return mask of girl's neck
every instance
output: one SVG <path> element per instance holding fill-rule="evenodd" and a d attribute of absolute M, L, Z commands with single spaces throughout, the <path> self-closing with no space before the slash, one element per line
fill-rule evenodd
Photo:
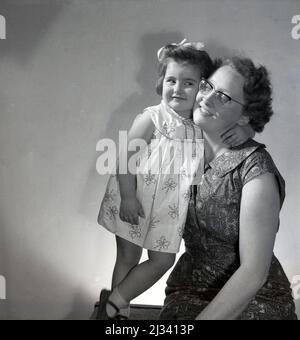
<path fill-rule="evenodd" d="M 184 112 L 181 112 L 179 113 L 175 111 L 178 115 L 184 119 L 192 119 L 192 111 L 186 112 L 188 111 Z"/>
<path fill-rule="evenodd" d="M 208 133 L 204 131 L 205 147 L 205 163 L 207 164 L 211 162 L 225 152 L 229 150 L 229 147 L 225 144 L 222 141 L 219 133 Z"/>
<path fill-rule="evenodd" d="M 192 119 L 193 115 L 192 110 L 188 111 L 180 112 L 178 112 L 173 109 L 167 104 L 163 101 L 162 102 L 167 109 L 173 112 L 178 116 L 185 120 L 188 119 Z"/>

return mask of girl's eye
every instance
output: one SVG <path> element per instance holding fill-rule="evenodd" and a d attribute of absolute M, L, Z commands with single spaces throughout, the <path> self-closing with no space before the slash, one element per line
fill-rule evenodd
<path fill-rule="evenodd" d="M 193 82 L 186 82 L 186 85 L 189 86 L 194 86 L 196 84 Z"/>
<path fill-rule="evenodd" d="M 173 79 L 167 79 L 166 81 L 168 82 L 166 83 L 175 84 L 175 80 Z"/>

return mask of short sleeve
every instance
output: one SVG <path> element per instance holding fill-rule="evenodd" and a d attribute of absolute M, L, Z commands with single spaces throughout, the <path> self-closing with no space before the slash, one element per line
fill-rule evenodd
<path fill-rule="evenodd" d="M 156 127 L 157 124 L 159 123 L 157 123 L 160 117 L 160 105 L 158 105 L 154 106 L 148 107 L 144 109 L 143 114 L 148 114 L 150 115 L 153 122 Z"/>
<path fill-rule="evenodd" d="M 280 202 L 282 207 L 285 196 L 285 182 L 283 178 L 279 172 L 270 155 L 265 149 L 258 149 L 249 156 L 245 161 L 241 169 L 241 174 L 242 184 L 244 185 L 249 182 L 253 179 L 263 174 L 270 173 L 274 174 L 277 181 L 280 197 Z"/>

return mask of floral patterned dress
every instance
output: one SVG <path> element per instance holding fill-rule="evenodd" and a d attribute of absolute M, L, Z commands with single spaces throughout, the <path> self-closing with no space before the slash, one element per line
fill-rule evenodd
<path fill-rule="evenodd" d="M 189 119 L 184 119 L 162 102 L 159 106 L 148 107 L 145 111 L 150 112 L 155 129 L 151 143 L 143 150 L 137 162 L 137 197 L 142 205 L 146 218 L 139 218 L 139 225 L 134 225 L 121 221 L 119 217 L 120 200 L 120 192 L 118 179 L 117 175 L 112 175 L 109 180 L 104 198 L 101 205 L 98 222 L 111 232 L 137 245 L 150 250 L 171 253 L 175 253 L 179 251 L 189 203 L 191 184 L 200 181 L 203 174 L 204 162 L 204 149 L 202 131 Z"/>
<path fill-rule="evenodd" d="M 183 237 L 185 241 L 186 251 L 180 258 L 168 279 L 167 283 L 165 303 L 161 313 L 161 319 L 194 319 L 214 298 L 239 267 L 239 218 L 242 188 L 247 182 L 260 175 L 267 173 L 273 173 L 277 179 L 282 206 L 285 194 L 285 186 L 284 181 L 263 145 L 250 140 L 240 147 L 230 150 L 213 161 L 206 170 L 201 184 L 193 187 L 193 194 L 190 201 L 186 224 Z M 290 284 L 278 260 L 273 254 L 269 275 L 266 282 L 239 317 L 239 319 L 272 320 L 296 319 L 295 308 L 290 288 Z"/>

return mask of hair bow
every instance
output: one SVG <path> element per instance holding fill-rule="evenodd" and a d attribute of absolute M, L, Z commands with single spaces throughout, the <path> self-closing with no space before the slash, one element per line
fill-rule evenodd
<path fill-rule="evenodd" d="M 195 48 L 197 50 L 203 50 L 205 46 L 202 42 L 187 42 L 187 39 L 185 38 L 179 43 L 172 43 L 169 45 L 179 46 L 183 46 Z M 163 49 L 164 51 L 165 45 L 158 50 L 157 55 L 158 60 L 161 61 L 162 59 Z"/>

